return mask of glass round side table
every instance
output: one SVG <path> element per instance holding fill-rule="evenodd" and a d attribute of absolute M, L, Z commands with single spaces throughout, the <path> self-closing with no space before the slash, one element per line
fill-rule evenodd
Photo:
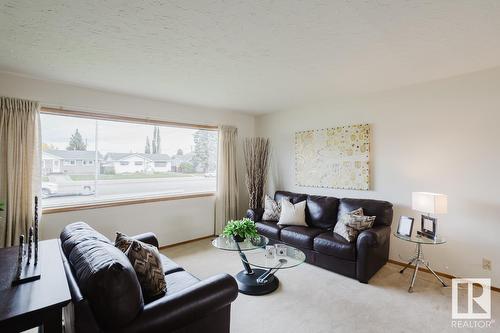
<path fill-rule="evenodd" d="M 243 265 L 244 269 L 235 276 L 238 286 L 240 292 L 249 295 L 264 295 L 272 292 L 277 289 L 279 285 L 279 281 L 275 274 L 278 270 L 296 267 L 305 261 L 305 254 L 300 250 L 290 246 L 285 245 L 281 245 L 284 250 L 282 255 L 275 254 L 271 257 L 266 256 L 266 251 L 262 248 L 267 245 L 269 240 L 263 236 L 259 238 L 251 240 L 247 239 L 242 242 L 237 242 L 232 238 L 220 236 L 212 241 L 213 246 L 223 250 L 234 251 L 238 251 Z"/>
<path fill-rule="evenodd" d="M 409 261 L 404 268 L 400 270 L 400 273 L 403 273 L 407 268 L 413 264 L 415 265 L 415 269 L 413 273 L 408 291 L 408 292 L 412 294 L 418 270 L 421 266 L 425 266 L 436 278 L 445 288 L 447 286 L 443 280 L 432 270 L 428 262 L 425 261 L 423 256 L 422 245 L 438 245 L 446 243 L 446 239 L 438 237 L 431 239 L 424 237 L 418 236 L 420 235 L 410 237 L 398 234 L 396 232 L 392 234 L 397 238 L 409 242 L 416 244 L 415 254 Z"/>

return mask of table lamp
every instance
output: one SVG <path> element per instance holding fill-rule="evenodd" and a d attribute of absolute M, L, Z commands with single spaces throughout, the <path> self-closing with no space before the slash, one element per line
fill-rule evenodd
<path fill-rule="evenodd" d="M 426 192 L 412 192 L 412 209 L 423 213 L 421 216 L 421 231 L 417 234 L 433 239 L 436 237 L 437 222 L 437 218 L 430 215 L 433 214 L 443 214 L 447 213 L 447 196 L 443 194 L 432 193 Z"/>

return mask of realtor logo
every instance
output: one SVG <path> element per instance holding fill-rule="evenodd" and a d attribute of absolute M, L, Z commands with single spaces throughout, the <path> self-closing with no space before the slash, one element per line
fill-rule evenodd
<path fill-rule="evenodd" d="M 484 320 L 491 319 L 491 279 L 452 279 L 452 319 L 462 319 L 471 320 L 480 319 Z M 459 289 L 467 289 L 467 309 L 463 307 L 459 310 Z M 482 288 L 479 295 L 474 297 L 474 285 L 480 285 Z"/>

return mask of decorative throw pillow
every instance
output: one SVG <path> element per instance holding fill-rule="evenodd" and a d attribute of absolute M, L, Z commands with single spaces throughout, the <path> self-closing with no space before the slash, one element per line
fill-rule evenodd
<path fill-rule="evenodd" d="M 345 224 L 339 222 L 335 225 L 334 229 L 334 233 L 338 234 L 339 235 L 349 242 L 354 242 L 359 232 L 359 231 Z"/>
<path fill-rule="evenodd" d="M 115 245 L 115 246 L 123 252 L 125 253 L 128 249 L 132 243 L 135 239 L 124 234 L 120 232 L 116 232 Z"/>
<path fill-rule="evenodd" d="M 281 203 L 274 200 L 269 196 L 267 195 L 266 194 L 265 199 L 264 212 L 262 218 L 262 220 L 267 221 L 277 221 L 280 219 L 281 209 Z"/>
<path fill-rule="evenodd" d="M 127 243 L 129 245 L 124 252 L 133 266 L 140 284 L 144 298 L 150 300 L 162 295 L 166 292 L 167 284 L 166 286 L 165 276 L 160 256 L 157 248 L 156 247 L 131 238 L 121 233 L 117 233 L 117 237 L 114 245 L 123 251 Z"/>
<path fill-rule="evenodd" d="M 341 216 L 334 229 L 334 232 L 338 234 L 348 241 L 353 242 L 355 241 L 360 231 L 368 229 L 372 227 L 376 217 L 374 216 L 364 216 L 362 208 L 359 208 L 355 210 Z"/>
<path fill-rule="evenodd" d="M 338 223 L 347 224 L 350 219 L 352 215 L 363 216 L 364 214 L 362 207 L 352 211 L 348 213 L 341 215 L 339 219 L 338 218 Z"/>
<path fill-rule="evenodd" d="M 305 212 L 306 202 L 305 200 L 297 203 L 295 205 L 288 201 L 289 200 L 282 199 L 281 204 L 281 212 L 278 224 L 281 225 L 286 225 L 307 226 L 305 219 Z"/>
<path fill-rule="evenodd" d="M 374 216 L 362 216 L 352 215 L 347 223 L 348 226 L 355 229 L 359 231 L 362 231 L 371 228 L 373 225 L 376 217 Z"/>

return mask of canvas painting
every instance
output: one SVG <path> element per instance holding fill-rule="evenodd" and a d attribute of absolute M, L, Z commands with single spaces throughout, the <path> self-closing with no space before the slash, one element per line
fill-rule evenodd
<path fill-rule="evenodd" d="M 296 182 L 298 186 L 320 187 L 344 189 L 369 190 L 369 161 L 370 139 L 370 127 L 367 123 L 333 128 L 299 132 L 295 133 L 295 160 Z"/>

